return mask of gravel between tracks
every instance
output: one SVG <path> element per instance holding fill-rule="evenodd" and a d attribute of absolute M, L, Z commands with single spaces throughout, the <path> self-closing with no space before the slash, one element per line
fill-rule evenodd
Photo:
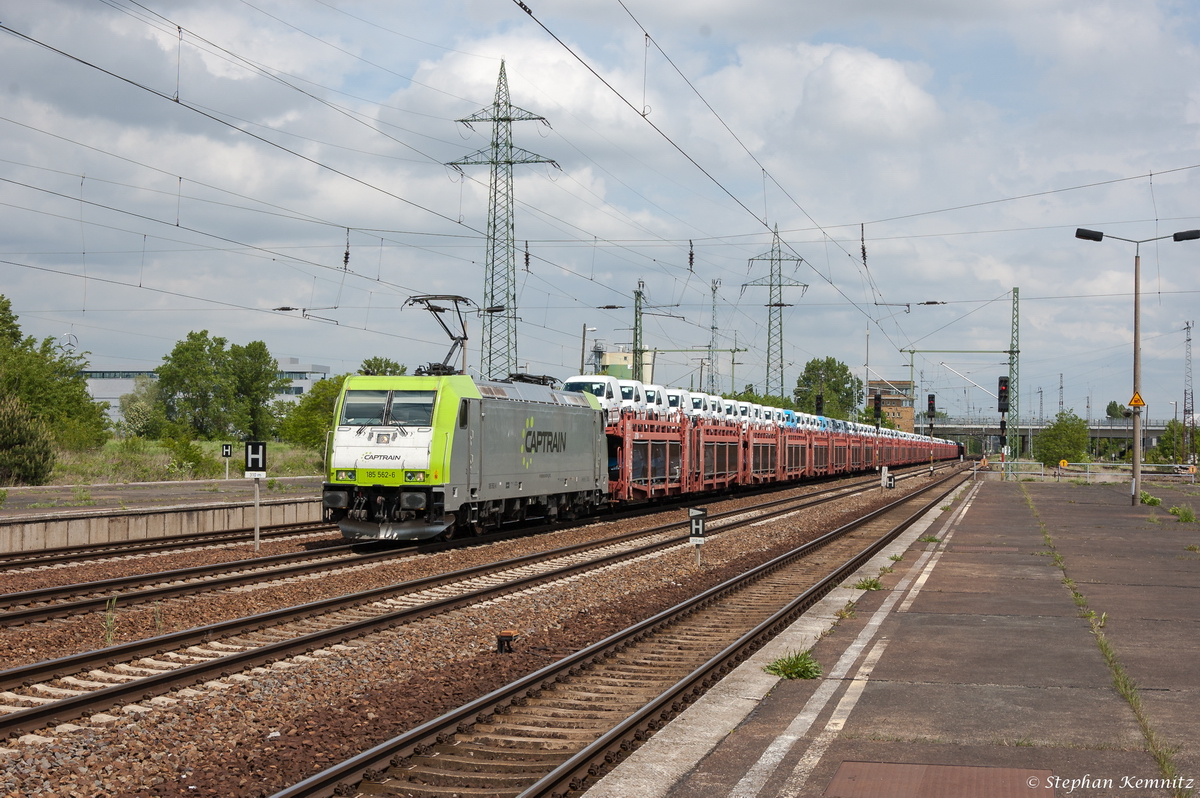
<path fill-rule="evenodd" d="M 564 586 L 541 587 L 355 642 L 223 681 L 226 686 L 202 688 L 196 695 L 172 694 L 175 703 L 145 712 L 123 712 L 112 722 L 63 732 L 43 731 L 46 741 L 8 742 L 9 750 L 0 761 L 0 795 L 45 798 L 64 796 L 264 796 L 562 657 L 902 495 L 899 490 L 823 505 L 729 535 L 716 535 L 706 543 L 700 568 L 690 547 L 581 576 Z M 373 568 L 246 593 L 178 602 L 185 617 L 212 621 L 316 599 L 336 580 L 332 595 L 373 585 L 382 569 Z M 555 547 L 613 532 L 612 523 L 416 559 L 386 567 L 391 582 L 516 555 L 518 551 Z M 0 653 L 12 652 L 23 662 L 94 648 L 100 621 L 84 619 L 2 632 Z M 133 638 L 146 626 L 151 610 L 130 610 L 119 614 L 119 630 Z M 496 632 L 509 628 L 521 631 L 513 654 L 493 654 Z M 709 504 L 711 512 L 757 501 L 747 498 Z M 901 485 L 918 488 L 929 481 L 924 476 Z M 170 622 L 196 626 L 182 615 Z M 64 635 L 46 633 L 54 629 L 75 631 Z M 172 612 L 165 602 L 158 615 Z"/>

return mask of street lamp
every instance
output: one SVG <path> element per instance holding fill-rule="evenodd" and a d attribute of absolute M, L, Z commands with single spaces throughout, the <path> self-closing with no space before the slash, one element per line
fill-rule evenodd
<path fill-rule="evenodd" d="M 1200 239 L 1200 230 L 1190 230 L 1143 240 L 1134 240 L 1111 235 L 1108 237 L 1135 244 L 1135 270 L 1134 330 L 1133 383 L 1134 397 L 1140 400 L 1141 365 L 1140 352 L 1140 244 L 1172 237 L 1175 242 Z M 1141 487 L 1141 468 L 1142 446 L 1141 434 L 1142 422 L 1140 406 L 1131 407 L 1133 422 L 1133 476 L 1131 504 L 1136 507 L 1140 501 Z M 1080 239 L 1099 242 L 1105 238 L 1104 232 L 1078 228 L 1075 235 Z"/>
<path fill-rule="evenodd" d="M 586 349 L 586 336 L 588 332 L 596 331 L 597 328 L 588 327 L 584 322 L 583 327 L 581 347 L 581 357 L 579 374 L 584 374 L 585 357 Z"/>

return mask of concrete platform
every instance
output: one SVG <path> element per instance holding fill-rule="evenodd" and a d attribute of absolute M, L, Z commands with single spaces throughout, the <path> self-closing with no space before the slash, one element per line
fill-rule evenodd
<path fill-rule="evenodd" d="M 0 512 L 0 552 L 28 551 L 74 545 L 95 544 L 201 533 L 224 529 L 253 527 L 254 521 L 254 481 L 242 478 L 226 480 L 203 480 L 83 486 L 50 486 L 9 488 Z M 321 477 L 287 477 L 260 482 L 260 523 L 265 526 L 321 520 Z"/>
<path fill-rule="evenodd" d="M 1200 523 L 1181 524 L 1165 510 L 1173 503 L 1200 507 L 1200 495 L 1165 494 L 1163 508 L 1130 507 L 1128 486 L 994 482 L 967 483 L 948 511 L 935 510 L 859 573 L 874 576 L 883 564 L 896 569 L 882 578 L 886 590 L 867 593 L 841 587 L 588 791 L 589 798 L 689 798 L 787 796 L 810 798 L 1005 798 L 1009 796 L 1176 796 L 1200 785 L 1200 554 L 1186 549 L 1200 543 Z M 788 682 L 762 673 L 763 664 L 819 640 L 811 650 L 826 674 L 821 680 Z M 1099 646 L 1103 637 L 1136 687 L 1142 720 L 1114 685 L 1114 670 Z M 1153 757 L 1145 728 L 1151 729 L 1156 750 L 1177 769 L 1171 780 Z M 848 600 L 856 601 L 853 618 L 836 619 Z M 943 540 L 935 544 L 916 541 L 932 533 Z"/>

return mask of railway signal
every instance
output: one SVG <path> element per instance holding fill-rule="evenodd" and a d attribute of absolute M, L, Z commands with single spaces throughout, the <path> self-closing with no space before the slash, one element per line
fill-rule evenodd
<path fill-rule="evenodd" d="M 936 412 L 935 394 L 928 394 L 927 417 L 931 420 L 935 418 Z"/>
<path fill-rule="evenodd" d="M 1009 412 L 1009 377 L 1005 376 L 998 377 L 997 406 L 997 411 L 1003 414 Z"/>
<path fill-rule="evenodd" d="M 824 399 L 823 394 L 819 393 L 815 395 L 815 415 L 820 416 L 824 416 Z"/>

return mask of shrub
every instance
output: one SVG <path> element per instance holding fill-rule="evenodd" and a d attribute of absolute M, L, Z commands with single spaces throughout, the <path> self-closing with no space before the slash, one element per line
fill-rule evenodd
<path fill-rule="evenodd" d="M 1180 522 L 1193 523 L 1197 520 L 1194 509 L 1189 505 L 1183 506 L 1175 506 L 1170 508 L 1169 513 L 1178 517 Z"/>
<path fill-rule="evenodd" d="M 1161 499 L 1150 495 L 1150 494 L 1145 491 L 1140 491 L 1140 503 L 1150 506 L 1157 506 L 1161 505 Z"/>
<path fill-rule="evenodd" d="M 863 577 L 853 586 L 857 589 L 871 591 L 882 589 L 882 585 L 877 577 Z"/>
<path fill-rule="evenodd" d="M 763 668 L 765 672 L 787 679 L 818 679 L 822 674 L 821 666 L 811 655 L 809 650 L 797 652 L 792 652 L 774 661 Z"/>
<path fill-rule="evenodd" d="M 53 469 L 55 458 L 52 434 L 45 424 L 34 416 L 23 402 L 15 396 L 6 396 L 0 400 L 0 484 L 11 485 L 23 484 L 34 485 L 45 484 Z"/>

